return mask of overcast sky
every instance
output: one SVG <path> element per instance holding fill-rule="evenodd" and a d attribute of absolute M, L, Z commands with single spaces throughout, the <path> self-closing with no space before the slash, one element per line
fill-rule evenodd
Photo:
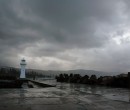
<path fill-rule="evenodd" d="M 31 68 L 45 70 L 58 70 L 81 69 L 93 70 L 108 71 L 119 71 L 121 72 L 126 71 L 130 71 L 130 0 L 0 0 L 0 66 L 8 66 L 19 67 L 20 60 L 24 57 L 27 61 L 28 65 L 27 68 Z"/>

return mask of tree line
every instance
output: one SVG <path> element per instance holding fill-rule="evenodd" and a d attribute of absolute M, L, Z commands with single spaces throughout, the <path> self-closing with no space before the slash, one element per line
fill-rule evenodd
<path fill-rule="evenodd" d="M 72 74 L 74 73 L 68 74 L 62 73 L 57 76 L 56 77 L 57 82 L 61 82 L 76 83 L 84 84 L 95 85 L 106 86 L 115 87 L 128 88 L 130 86 L 129 82 L 130 78 L 129 79 L 127 74 L 125 75 L 123 74 L 115 76 L 100 76 L 98 79 L 96 75 L 92 75 L 89 77 L 88 75 L 82 76 L 79 74 Z"/>
<path fill-rule="evenodd" d="M 19 78 L 20 76 L 20 69 L 14 68 L 0 68 L 0 79 L 5 80 L 14 80 Z M 26 71 L 26 78 L 31 78 L 35 79 L 37 77 L 44 77 L 42 78 L 46 77 L 50 77 L 48 75 L 44 75 L 44 74 L 36 72 L 37 71 Z"/>

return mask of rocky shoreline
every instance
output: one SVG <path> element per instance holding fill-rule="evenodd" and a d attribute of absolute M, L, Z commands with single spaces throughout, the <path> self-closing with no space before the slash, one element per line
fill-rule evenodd
<path fill-rule="evenodd" d="M 56 77 L 57 82 L 61 82 L 76 83 L 85 84 L 94 85 L 107 86 L 114 87 L 129 88 L 130 88 L 130 81 L 129 83 L 130 79 L 130 74 L 128 71 L 128 74 L 122 74 L 115 76 L 101 76 L 98 78 L 97 79 L 96 75 L 92 75 L 89 77 L 88 75 L 82 76 L 79 74 L 71 74 L 73 73 L 69 74 L 65 74 L 65 73 L 63 74 L 59 74 L 61 75 L 57 76 Z"/>

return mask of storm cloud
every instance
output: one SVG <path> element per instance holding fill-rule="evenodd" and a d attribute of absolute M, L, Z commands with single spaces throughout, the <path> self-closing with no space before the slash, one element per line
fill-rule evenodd
<path fill-rule="evenodd" d="M 19 67 L 20 59 L 24 57 L 28 63 L 28 68 L 32 68 L 45 70 L 50 69 L 57 70 L 80 69 L 88 69 L 104 71 L 117 71 L 121 72 L 130 71 L 130 22 L 129 24 L 130 16 L 129 10 L 130 8 L 130 4 L 129 0 L 0 0 L 0 66 L 10 66 Z"/>

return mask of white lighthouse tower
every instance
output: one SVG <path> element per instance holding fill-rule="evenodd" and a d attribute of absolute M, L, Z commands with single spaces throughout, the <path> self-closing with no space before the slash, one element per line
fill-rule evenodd
<path fill-rule="evenodd" d="M 21 67 L 21 71 L 20 78 L 23 78 L 21 79 L 26 78 L 25 73 L 25 68 L 27 64 L 26 65 L 26 60 L 23 58 L 20 63 Z"/>

